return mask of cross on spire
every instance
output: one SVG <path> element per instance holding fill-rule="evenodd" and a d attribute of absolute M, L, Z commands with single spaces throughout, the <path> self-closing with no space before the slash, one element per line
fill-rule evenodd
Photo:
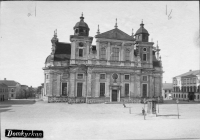
<path fill-rule="evenodd" d="M 118 27 L 117 24 L 117 17 L 116 19 L 116 23 L 114 27 L 117 28 Z"/>
<path fill-rule="evenodd" d="M 97 34 L 100 34 L 99 28 L 99 24 L 98 27 Z"/>
<path fill-rule="evenodd" d="M 132 29 L 132 38 L 134 36 L 133 27 Z"/>
<path fill-rule="evenodd" d="M 83 14 L 83 11 L 80 18 L 83 22 L 84 19 Z"/>

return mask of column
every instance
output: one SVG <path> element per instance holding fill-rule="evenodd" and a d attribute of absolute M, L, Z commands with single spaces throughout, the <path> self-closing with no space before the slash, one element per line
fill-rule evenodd
<path fill-rule="evenodd" d="M 46 96 L 47 92 L 46 94 L 46 74 L 44 74 L 44 94 L 42 95 Z"/>
<path fill-rule="evenodd" d="M 74 97 L 75 95 L 75 86 L 76 88 L 75 83 L 75 73 L 74 72 L 70 72 L 70 80 L 69 85 L 70 83 L 69 89 L 70 87 L 69 91 L 70 89 L 69 96 L 70 97 Z"/>
<path fill-rule="evenodd" d="M 132 74 L 130 74 L 130 97 L 135 97 L 136 95 L 134 92 L 134 75 Z"/>
<path fill-rule="evenodd" d="M 125 92 L 124 94 L 125 89 L 124 76 L 124 74 L 122 72 L 120 75 L 121 79 L 120 77 L 121 81 L 120 80 L 121 89 L 121 96 L 125 96 Z"/>
<path fill-rule="evenodd" d="M 100 43 L 98 39 L 96 42 L 96 48 L 97 52 L 96 59 L 99 59 L 99 55 L 100 47 Z"/>
<path fill-rule="evenodd" d="M 72 41 L 71 46 L 71 57 L 70 64 L 75 64 L 75 60 L 73 59 L 75 59 L 75 55 L 76 51 L 75 50 L 76 46 L 76 42 Z"/>
<path fill-rule="evenodd" d="M 99 73 L 96 73 L 96 77 L 95 84 L 96 82 L 95 87 L 95 97 L 99 97 L 99 89 L 100 85 L 99 80 Z"/>
<path fill-rule="evenodd" d="M 118 102 L 120 102 L 120 96 L 121 92 L 120 94 L 121 89 L 119 87 L 118 89 Z"/>
<path fill-rule="evenodd" d="M 91 93 L 91 81 L 92 75 L 91 77 L 91 72 L 88 72 L 87 75 L 87 86 L 86 84 L 87 88 L 87 94 L 86 92 L 87 96 L 87 97 L 91 97 L 92 96 Z"/>
<path fill-rule="evenodd" d="M 59 73 L 57 76 L 57 90 L 56 94 L 57 96 L 61 96 L 61 75 Z"/>
<path fill-rule="evenodd" d="M 110 65 L 110 61 L 109 63 L 111 55 L 111 49 L 110 42 L 108 42 L 107 51 L 107 58 L 108 62 L 107 60 L 107 65 Z"/>
<path fill-rule="evenodd" d="M 53 96 L 53 91 L 52 93 L 53 85 L 53 73 L 50 72 L 49 75 L 50 80 L 49 85 L 49 95 L 47 96 Z"/>
<path fill-rule="evenodd" d="M 109 94 L 110 90 L 109 86 L 110 84 L 110 73 L 107 73 L 106 76 L 106 97 L 109 97 L 111 95 Z"/>

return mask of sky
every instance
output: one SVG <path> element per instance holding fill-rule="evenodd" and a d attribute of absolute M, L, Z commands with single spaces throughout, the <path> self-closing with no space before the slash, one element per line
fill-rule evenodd
<path fill-rule="evenodd" d="M 43 69 L 46 57 L 51 53 L 51 40 L 53 36 L 54 30 L 57 30 L 58 37 L 60 42 L 66 42 L 70 43 L 69 36 L 74 34 L 73 28 L 78 21 L 79 23 L 81 14 L 83 11 L 84 20 L 88 25 L 90 29 L 89 37 L 90 36 L 94 37 L 92 45 L 96 45 L 95 37 L 98 25 L 99 25 L 101 33 L 114 29 L 115 23 L 117 19 L 118 28 L 131 36 L 133 28 L 134 33 L 139 29 L 141 21 L 143 20 L 144 26 L 148 31 L 150 35 L 149 40 L 155 42 L 154 46 L 158 45 L 161 50 L 160 54 L 162 61 L 164 73 L 163 74 L 163 82 L 172 83 L 172 78 L 176 76 L 187 72 L 190 70 L 196 70 L 200 69 L 199 25 L 199 5 L 198 1 L 115 1 L 58 1 L 60 2 L 52 1 L 1 1 L 0 20 L 0 79 L 15 80 L 21 84 L 36 87 L 41 85 L 44 81 L 44 73 Z"/>

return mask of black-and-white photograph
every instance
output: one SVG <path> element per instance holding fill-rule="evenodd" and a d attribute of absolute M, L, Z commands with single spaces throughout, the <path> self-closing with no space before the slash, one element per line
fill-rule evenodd
<path fill-rule="evenodd" d="M 0 18 L 0 140 L 23 140 L 27 139 L 62 140 L 124 139 L 143 140 L 157 140 L 200 139 L 200 73 L 199 18 L 199 1 L 193 1 L 0 1 Z"/>

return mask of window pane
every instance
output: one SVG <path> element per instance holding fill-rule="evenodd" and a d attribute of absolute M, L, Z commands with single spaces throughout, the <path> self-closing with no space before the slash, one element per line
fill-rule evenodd
<path fill-rule="evenodd" d="M 143 81 L 147 81 L 147 76 L 143 76 Z"/>
<path fill-rule="evenodd" d="M 113 50 L 111 60 L 115 61 L 119 61 L 119 48 L 113 48 Z"/>
<path fill-rule="evenodd" d="M 105 83 L 100 83 L 100 96 L 105 96 Z"/>
<path fill-rule="evenodd" d="M 83 49 L 79 49 L 79 57 L 83 57 Z"/>
<path fill-rule="evenodd" d="M 77 97 L 82 97 L 82 83 L 77 83 Z"/>
<path fill-rule="evenodd" d="M 100 55 L 100 59 L 106 59 L 106 49 L 105 48 L 101 48 Z"/>
<path fill-rule="evenodd" d="M 129 80 L 129 75 L 125 75 L 125 80 Z"/>
<path fill-rule="evenodd" d="M 125 60 L 130 60 L 130 50 L 128 49 L 126 49 L 125 56 Z"/>
<path fill-rule="evenodd" d="M 143 54 L 143 61 L 146 61 L 147 60 L 147 56 L 146 55 L 148 54 Z"/>

